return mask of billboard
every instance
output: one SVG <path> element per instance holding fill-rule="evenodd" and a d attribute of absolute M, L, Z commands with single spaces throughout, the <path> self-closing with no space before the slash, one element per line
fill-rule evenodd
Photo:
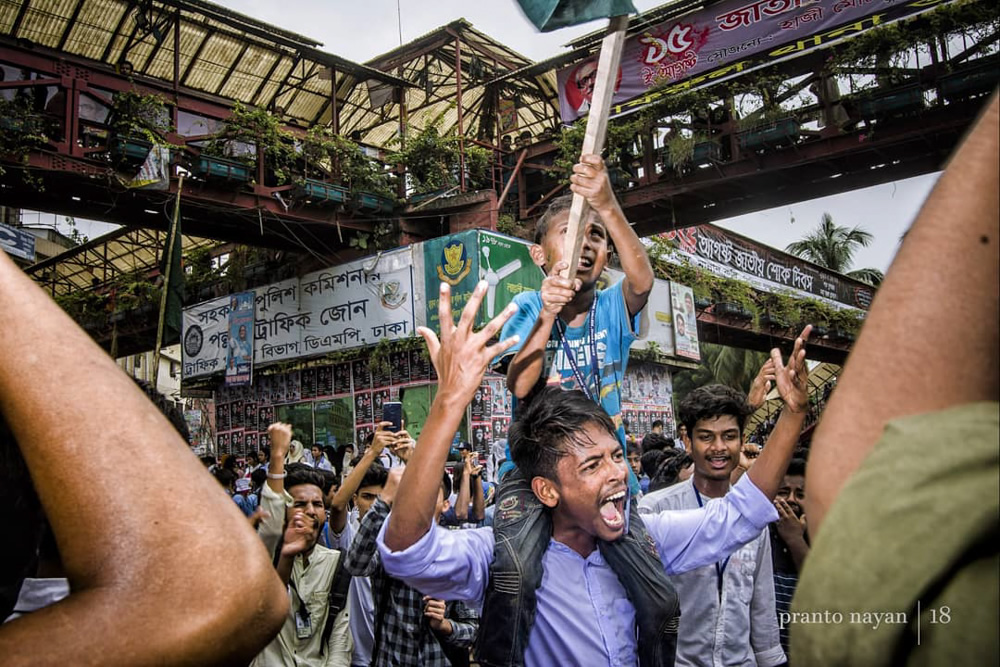
<path fill-rule="evenodd" d="M 384 339 L 394 340 L 414 336 L 413 284 L 409 249 L 401 249 L 334 267 L 259 288 L 254 296 L 253 339 L 253 357 L 257 365 L 374 344 Z M 230 334 L 228 326 L 231 307 L 228 296 L 184 309 L 183 344 L 183 379 L 212 374 L 227 365 Z"/>
<path fill-rule="evenodd" d="M 35 251 L 35 237 L 31 234 L 0 223 L 0 250 L 5 251 L 9 255 L 30 262 L 34 262 L 36 258 Z"/>
<path fill-rule="evenodd" d="M 863 32 L 871 28 L 926 11 L 955 0 L 758 0 L 727 0 L 653 26 L 629 38 L 625 44 L 611 109 L 613 115 L 640 108 L 667 95 L 735 76 Z M 562 121 L 569 123 L 587 113 L 594 90 L 597 55 L 589 59 L 569 66 L 556 73 Z"/>

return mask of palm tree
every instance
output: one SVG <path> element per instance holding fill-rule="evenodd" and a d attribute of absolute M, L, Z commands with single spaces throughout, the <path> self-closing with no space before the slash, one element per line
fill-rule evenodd
<path fill-rule="evenodd" d="M 747 393 L 760 368 L 769 357 L 767 353 L 726 346 L 703 343 L 701 347 L 701 360 L 698 368 L 679 372 L 674 375 L 673 386 L 675 397 L 679 403 L 691 390 L 704 385 L 715 383 L 723 384 Z"/>
<path fill-rule="evenodd" d="M 854 255 L 858 248 L 869 246 L 875 236 L 859 227 L 849 228 L 834 224 L 830 213 L 824 213 L 820 226 L 805 236 L 802 240 L 791 243 L 786 247 L 786 251 L 828 269 L 877 287 L 885 277 L 879 269 L 869 268 L 850 270 L 853 263 Z"/>

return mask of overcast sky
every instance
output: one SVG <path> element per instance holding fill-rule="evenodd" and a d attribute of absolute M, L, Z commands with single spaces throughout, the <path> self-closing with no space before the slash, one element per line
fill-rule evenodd
<path fill-rule="evenodd" d="M 322 49 L 357 62 L 364 62 L 400 45 L 410 41 L 456 19 L 465 18 L 476 28 L 532 60 L 540 60 L 559 54 L 566 42 L 603 27 L 603 21 L 541 34 L 525 19 L 514 0 L 302 0 L 214 0 L 220 4 L 255 18 L 323 42 Z M 720 225 L 780 249 L 803 236 L 818 224 L 824 212 L 829 212 L 837 224 L 851 226 L 859 225 L 876 235 L 874 244 L 857 255 L 854 268 L 871 267 L 886 271 L 898 247 L 899 239 L 908 227 L 937 177 L 933 174 L 720 221 Z M 92 238 L 110 227 L 80 223 L 81 231 Z M 662 0 L 633 0 L 638 10 L 644 11 L 663 4 Z"/>

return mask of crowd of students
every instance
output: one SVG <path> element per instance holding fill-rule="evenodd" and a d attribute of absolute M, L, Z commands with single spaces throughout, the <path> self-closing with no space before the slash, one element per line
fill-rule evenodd
<path fill-rule="evenodd" d="M 807 325 L 788 350 L 773 349 L 748 395 L 718 384 L 696 388 L 677 405 L 679 443 L 653 432 L 639 444 L 626 440 L 618 391 L 654 278 L 646 254 L 615 199 L 601 158 L 585 155 L 574 168 L 570 188 L 589 202 L 579 269 L 571 276 L 562 254 L 569 202 L 556 200 L 538 223 L 532 257 L 546 275 L 540 291 L 525 293 L 478 332 L 473 325 L 487 287 L 479 284 L 456 320 L 448 284 L 441 284 L 438 332 L 420 328 L 440 383 L 418 441 L 384 422 L 348 461 L 294 440 L 288 424 L 271 424 L 268 445 L 241 469 L 235 460 L 199 462 L 154 404 L 6 258 L 0 256 L 0 312 L 18 314 L 1 321 L 0 406 L 0 515 L 10 546 L 0 563 L 9 622 L 0 628 L 0 658 L 4 663 L 336 665 L 643 665 L 986 664 L 997 657 L 998 402 L 998 135 L 995 97 L 925 205 L 870 311 L 868 321 L 807 450 L 797 447 L 810 407 L 805 359 L 812 328 Z M 504 457 L 492 452 L 489 472 L 471 451 L 449 467 L 452 438 L 488 367 L 505 371 L 516 403 Z M 784 406 L 760 445 L 747 443 L 746 418 L 774 386 Z M 614 245 L 626 277 L 604 291 L 595 286 Z M 155 471 L 171 483 L 151 487 L 134 471 Z M 931 256 L 944 259 L 934 277 L 925 272 Z M 961 293 L 953 314 L 938 306 Z M 947 439 L 949 451 L 926 456 Z"/>

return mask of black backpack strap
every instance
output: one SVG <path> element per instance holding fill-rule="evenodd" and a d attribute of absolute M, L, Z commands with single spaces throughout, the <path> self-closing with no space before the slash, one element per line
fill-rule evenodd
<path fill-rule="evenodd" d="M 352 577 L 344 572 L 344 563 L 347 556 L 344 550 L 340 552 L 329 591 L 328 600 L 329 609 L 322 636 L 321 647 L 321 655 L 325 653 L 325 648 L 332 632 L 332 626 L 337 615 L 346 607 L 349 587 Z"/>

